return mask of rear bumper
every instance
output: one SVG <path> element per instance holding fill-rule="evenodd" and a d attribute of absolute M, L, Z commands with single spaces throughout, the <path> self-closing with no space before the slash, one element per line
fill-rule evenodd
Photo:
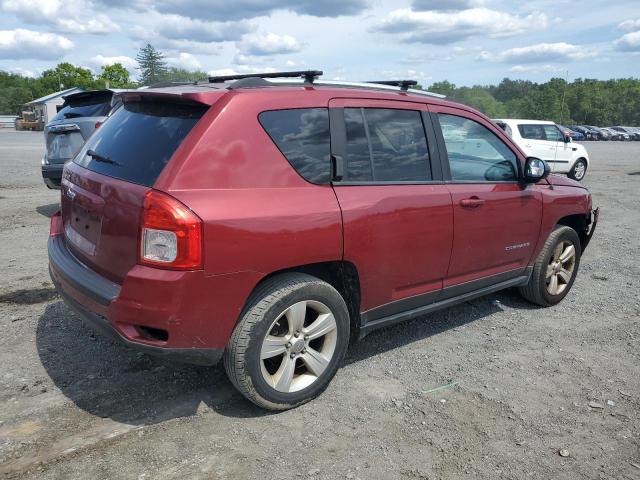
<path fill-rule="evenodd" d="M 143 324 L 152 328 L 164 327 L 181 315 L 179 303 L 167 319 L 163 319 L 154 305 L 146 309 L 138 302 L 128 310 L 126 305 L 118 304 L 123 294 L 123 287 L 98 274 L 81 263 L 66 247 L 63 235 L 57 235 L 49 238 L 48 245 L 50 275 L 57 290 L 67 305 L 71 308 L 91 327 L 103 335 L 138 351 L 182 362 L 204 365 L 212 365 L 218 363 L 225 348 L 204 346 L 185 347 L 172 345 L 172 335 L 165 341 L 154 341 L 143 337 L 135 324 L 131 323 L 133 317 L 138 317 Z M 191 335 L 192 343 L 200 342 L 206 334 L 198 335 L 187 328 L 187 335 Z M 155 325 L 148 317 L 156 313 Z M 149 284 L 149 289 L 153 290 L 153 285 Z M 163 303 L 158 299 L 157 303 Z"/>
<path fill-rule="evenodd" d="M 42 174 L 43 179 L 46 185 L 50 188 L 60 188 L 64 164 L 45 164 L 41 166 Z"/>

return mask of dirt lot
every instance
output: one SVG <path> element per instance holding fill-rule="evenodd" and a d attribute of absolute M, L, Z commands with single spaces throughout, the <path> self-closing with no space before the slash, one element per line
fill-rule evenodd
<path fill-rule="evenodd" d="M 557 308 L 535 309 L 512 292 L 504 292 L 373 334 L 354 347 L 329 389 L 319 399 L 295 410 L 278 414 L 263 413 L 234 392 L 220 367 L 206 368 L 172 364 L 132 352 L 99 337 L 83 326 L 56 296 L 48 277 L 46 247 L 49 217 L 57 208 L 59 193 L 45 189 L 38 170 L 43 146 L 42 133 L 0 131 L 0 266 L 3 272 L 0 288 L 0 474 L 9 477 L 48 479 L 69 478 L 116 479 L 228 478 L 495 479 L 640 479 L 640 192 L 640 143 L 588 143 L 594 163 L 585 180 L 602 210 L 601 221 L 572 292 Z"/>

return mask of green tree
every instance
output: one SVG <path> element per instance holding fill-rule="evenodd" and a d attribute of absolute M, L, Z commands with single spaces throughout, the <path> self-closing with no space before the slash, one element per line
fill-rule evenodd
<path fill-rule="evenodd" d="M 136 85 L 131 81 L 128 70 L 120 63 L 114 63 L 114 64 L 102 67 L 102 70 L 98 78 L 99 81 L 103 83 L 105 87 L 116 88 L 130 88 Z"/>
<path fill-rule="evenodd" d="M 91 70 L 76 66 L 70 63 L 67 62 L 58 64 L 55 68 L 44 71 L 40 79 L 41 88 L 51 93 L 60 90 L 75 87 L 79 87 L 85 89 L 92 89 L 98 87 Z"/>
<path fill-rule="evenodd" d="M 139 66 L 140 74 L 140 82 L 145 85 L 153 84 L 162 80 L 167 71 L 167 67 L 163 53 L 155 49 L 151 44 L 147 44 L 145 47 L 141 48 L 136 57 Z"/>
<path fill-rule="evenodd" d="M 159 80 L 169 82 L 189 82 L 206 81 L 208 78 L 208 73 L 201 71 L 191 71 L 184 69 L 180 68 L 170 67 L 164 74 L 160 76 Z"/>

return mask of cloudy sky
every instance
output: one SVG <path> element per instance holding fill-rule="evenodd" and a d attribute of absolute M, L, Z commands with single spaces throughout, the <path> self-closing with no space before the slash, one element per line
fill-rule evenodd
<path fill-rule="evenodd" d="M 530 0 L 525 2 L 500 0 L 171 0 L 0 0 L 0 69 L 32 76 L 64 60 L 99 72 L 101 65 L 120 62 L 136 75 L 135 53 L 147 42 L 164 52 L 169 65 L 221 74 L 240 72 L 301 69 L 324 69 L 325 78 L 356 80 L 414 78 L 425 84 L 447 79 L 459 85 L 495 83 L 506 76 L 542 81 L 554 76 L 601 78 L 640 76 L 640 0 L 597 1 L 593 0 Z"/>

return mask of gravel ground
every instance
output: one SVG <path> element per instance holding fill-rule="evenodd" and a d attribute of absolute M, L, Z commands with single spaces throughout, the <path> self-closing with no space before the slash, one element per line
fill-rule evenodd
<path fill-rule="evenodd" d="M 49 217 L 57 208 L 58 192 L 47 190 L 40 179 L 39 162 L 43 149 L 42 133 L 0 131 L 0 266 L 4 274 L 0 280 L 0 474 L 7 478 L 171 479 L 176 478 L 236 479 L 341 478 L 382 479 L 640 479 L 640 235 L 640 143 L 587 143 L 594 163 L 585 179 L 601 209 L 601 221 L 571 293 L 558 307 L 535 309 L 509 290 L 373 334 L 354 347 L 326 393 L 311 403 L 289 412 L 275 414 L 259 411 L 234 391 L 220 367 L 208 368 L 179 365 L 137 354 L 91 333 L 58 299 L 48 278 L 46 248 Z"/>

